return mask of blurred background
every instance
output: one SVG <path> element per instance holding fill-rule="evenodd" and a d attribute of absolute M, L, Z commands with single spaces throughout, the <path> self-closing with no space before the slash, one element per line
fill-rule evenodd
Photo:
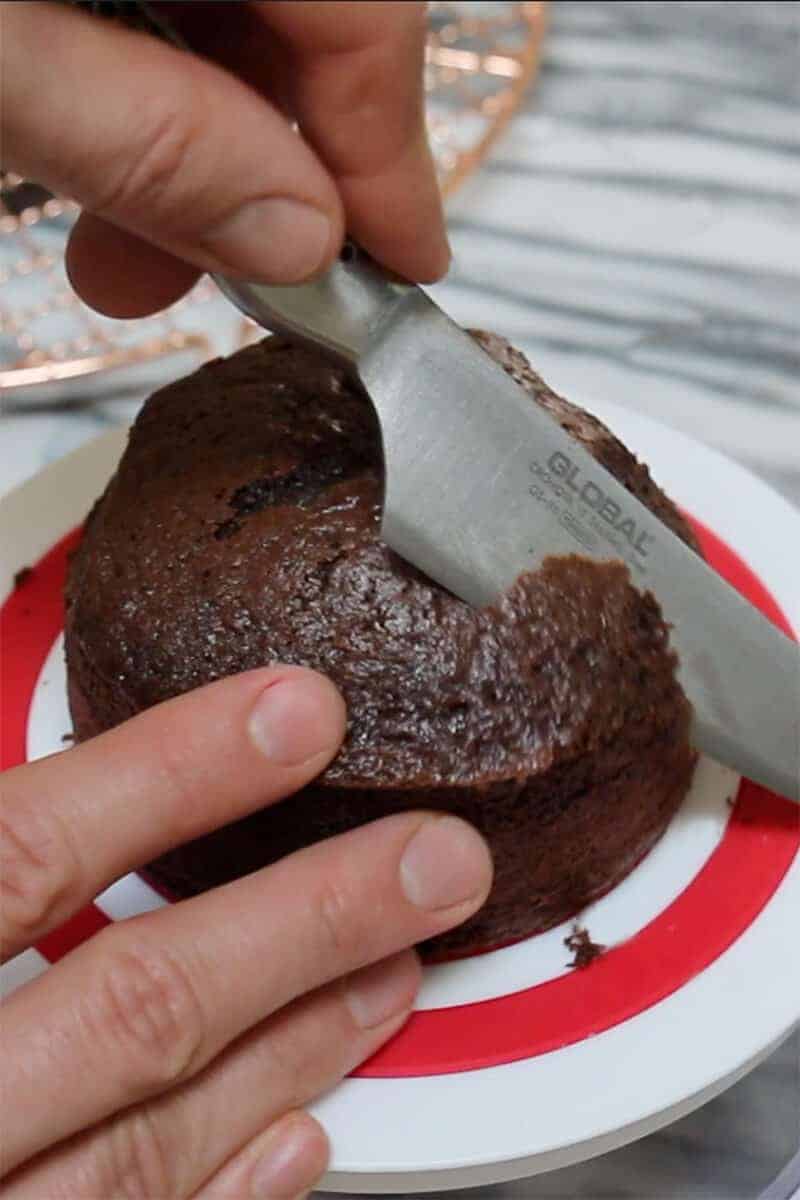
<path fill-rule="evenodd" d="M 434 290 L 444 305 L 465 323 L 493 327 L 524 349 L 550 384 L 580 404 L 608 398 L 655 416 L 739 458 L 800 504 L 800 154 L 800 7 L 797 3 L 557 2 L 551 3 L 436 3 L 431 6 L 428 76 L 430 130 L 449 209 L 456 260 L 448 281 Z M 180 374 L 208 355 L 229 352 L 246 334 L 238 317 L 206 282 L 165 317 L 124 323 L 94 317 L 71 297 L 59 258 L 71 209 L 5 177 L 0 232 L 0 368 L 4 407 L 3 438 L 14 443 L 13 475 L 22 478 L 38 465 L 37 454 L 59 455 L 109 422 L 128 420 L 154 383 Z"/>
<path fill-rule="evenodd" d="M 606 2 L 556 0 L 552 3 L 436 3 L 431 6 L 427 76 L 430 130 L 448 206 L 455 260 L 451 276 L 433 292 L 457 320 L 501 332 L 525 352 L 552 387 L 590 409 L 593 399 L 610 400 L 646 413 L 728 453 L 800 506 L 800 3 Z M 0 487 L 5 490 L 113 424 L 129 422 L 151 388 L 251 339 L 255 333 L 206 281 L 168 315 L 125 324 L 93 316 L 70 294 L 61 258 L 73 208 L 11 176 L 3 176 L 0 221 Z M 749 1200 L 768 1190 L 769 1200 L 785 1200 L 800 1184 L 800 1166 L 786 1167 L 797 1151 L 800 1120 L 800 1046 L 795 1038 L 730 1092 L 660 1134 L 591 1163 L 521 1183 L 481 1189 L 481 1196 Z"/>

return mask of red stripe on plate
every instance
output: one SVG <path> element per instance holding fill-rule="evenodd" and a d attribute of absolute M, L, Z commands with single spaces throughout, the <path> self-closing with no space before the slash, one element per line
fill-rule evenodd
<path fill-rule="evenodd" d="M 93 903 L 78 912 L 64 924 L 41 939 L 35 948 L 51 963 L 55 962 L 105 927 L 112 923 L 111 919 Z"/>
<path fill-rule="evenodd" d="M 610 950 L 586 968 L 514 994 L 479 1003 L 416 1013 L 399 1035 L 356 1073 L 363 1076 L 415 1076 L 469 1070 L 529 1058 L 585 1039 L 624 1021 L 672 994 L 712 963 L 748 928 L 774 894 L 800 847 L 800 809 L 750 783 L 744 783 L 723 840 L 690 885 L 664 912 L 627 942 Z M 80 538 L 80 530 L 63 539 L 34 566 L 33 573 L 0 609 L 3 643 L 0 683 L 6 701 L 0 750 L 3 768 L 24 762 L 28 715 L 38 675 L 63 622 L 62 593 L 68 553 Z M 740 558 L 712 533 L 694 521 L 709 563 L 790 637 L 793 633 L 775 600 Z M 39 950 L 52 962 L 107 924 L 109 918 L 92 905 L 39 943 Z"/>
<path fill-rule="evenodd" d="M 464 1071 L 525 1059 L 570 1045 L 615 1026 L 668 997 L 715 961 L 754 921 L 779 886 L 800 848 L 800 808 L 746 780 L 741 787 L 724 838 L 693 881 L 669 907 L 625 944 L 609 950 L 583 969 L 516 993 L 475 1004 L 415 1013 L 398 1035 L 355 1073 L 367 1077 L 411 1076 Z M 740 557 L 710 530 L 690 517 L 708 562 L 779 628 L 794 638 L 793 630 L 773 597 Z"/>
<path fill-rule="evenodd" d="M 652 922 L 624 944 L 601 955 L 585 968 L 511 995 L 469 1005 L 414 1013 L 406 1027 L 355 1074 L 371 1077 L 417 1076 L 471 1070 L 534 1057 L 589 1038 L 633 1017 L 675 992 L 709 966 L 742 934 L 763 909 L 793 861 L 800 843 L 797 806 L 747 782 L 741 787 L 735 811 L 722 842 L 686 890 Z"/>
<path fill-rule="evenodd" d="M 68 556 L 80 541 L 81 531 L 79 527 L 61 539 L 35 565 L 19 564 L 20 574 L 26 576 L 0 608 L 0 695 L 4 697 L 2 727 L 0 731 L 0 769 L 6 769 L 26 761 L 26 740 L 29 711 L 37 679 L 54 641 L 63 628 L 64 618 L 63 590 Z"/>

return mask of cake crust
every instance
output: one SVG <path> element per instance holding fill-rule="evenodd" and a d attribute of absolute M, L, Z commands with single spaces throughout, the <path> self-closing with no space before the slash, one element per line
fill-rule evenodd
<path fill-rule="evenodd" d="M 151 396 L 136 422 L 119 469 L 92 513 L 68 576 L 66 645 L 71 708 L 77 737 L 89 737 L 156 703 L 234 672 L 278 661 L 310 665 L 333 678 L 348 702 L 349 730 L 342 751 L 319 779 L 292 799 L 166 855 L 151 867 L 152 878 L 176 895 L 190 894 L 271 862 L 296 848 L 391 812 L 424 807 L 461 814 L 483 831 L 493 850 L 497 877 L 488 903 L 470 922 L 424 947 L 429 958 L 468 953 L 538 932 L 569 917 L 622 878 L 659 837 L 689 786 L 694 758 L 688 743 L 689 707 L 676 681 L 667 630 L 655 599 L 634 589 L 622 564 L 598 564 L 576 557 L 547 560 L 485 609 L 473 610 L 390 551 L 378 538 L 383 479 L 379 434 L 370 404 L 337 368 L 282 339 L 270 338 Z M 690 528 L 647 471 L 601 423 L 552 392 L 517 351 L 492 334 L 474 333 L 485 350 L 632 492 L 696 550 Z"/>

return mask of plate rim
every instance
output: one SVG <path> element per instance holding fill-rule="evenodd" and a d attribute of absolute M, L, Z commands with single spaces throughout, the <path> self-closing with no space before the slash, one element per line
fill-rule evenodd
<path fill-rule="evenodd" d="M 587 1041 L 528 1060 L 446 1076 L 349 1080 L 312 1107 L 331 1131 L 335 1160 L 321 1187 L 331 1190 L 380 1191 L 449 1188 L 533 1174 L 604 1153 L 661 1127 L 718 1094 L 773 1050 L 800 1021 L 796 997 L 800 992 L 800 944 L 793 952 L 780 940 L 800 901 L 800 855 L 761 914 L 723 955 L 677 992 L 628 1021 Z M 653 473 L 669 492 L 730 544 L 773 592 L 796 632 L 800 629 L 800 563 L 793 568 L 779 546 L 788 523 L 800 525 L 795 508 L 744 467 L 715 450 L 658 421 L 615 404 L 596 401 L 589 407 L 646 461 L 655 461 Z M 605 1103 L 591 1120 L 590 1111 L 571 1112 L 569 1126 L 556 1138 L 513 1133 L 518 1145 L 487 1152 L 487 1139 L 497 1141 L 498 1106 L 487 1098 L 487 1087 L 497 1075 L 508 1105 L 531 1096 L 541 1103 L 541 1064 L 558 1060 L 561 1089 L 567 1090 L 564 1071 L 577 1081 L 599 1065 L 591 1060 L 609 1061 L 633 1034 L 640 1044 L 635 1063 L 639 1084 L 654 1053 L 658 1059 L 659 1028 L 685 1014 L 690 1007 L 694 1043 L 702 1042 L 702 1053 L 669 1056 L 657 1065 L 673 1069 L 668 1087 L 662 1075 L 646 1102 L 628 1078 L 629 1092 L 616 1103 L 612 1118 Z M 86 514 L 86 493 L 103 489 L 128 433 L 121 427 L 101 435 L 53 463 L 0 499 L 0 532 L 24 522 L 26 552 L 15 567 L 43 552 Z M 363 1128 L 359 1128 L 359 1158 L 347 1148 L 346 1122 L 353 1117 L 352 1096 L 371 1088 L 369 1109 L 381 1109 L 384 1128 L 398 1119 L 394 1113 L 387 1122 L 384 1091 L 406 1096 L 409 1119 L 420 1112 L 421 1102 L 454 1106 L 458 1115 L 437 1128 L 437 1135 L 458 1122 L 462 1149 L 425 1157 L 393 1156 L 368 1143 L 372 1158 L 365 1160 Z M 754 965 L 771 963 L 778 951 L 785 957 L 781 986 L 753 991 Z M 731 1008 L 739 1009 L 756 994 L 765 1004 L 747 1012 L 749 1023 L 736 1023 L 737 1038 L 725 1034 L 733 1022 Z M 52 505 L 48 495 L 61 481 L 81 475 L 79 487 L 72 484 L 71 503 Z M 0 591 L 5 599 L 14 565 L 4 548 Z M 708 1008 L 714 995 L 724 997 L 725 1021 Z M 665 460 L 669 449 L 687 472 L 681 479 Z M 726 504 L 724 497 L 743 492 L 749 503 Z M 45 522 L 31 520 L 31 509 L 48 513 Z M 700 1010 L 705 1024 L 699 1037 Z"/>

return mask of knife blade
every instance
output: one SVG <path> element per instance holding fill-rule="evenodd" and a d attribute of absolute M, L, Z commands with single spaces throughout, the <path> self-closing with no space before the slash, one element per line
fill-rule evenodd
<path fill-rule="evenodd" d="M 653 592 L 661 607 L 679 658 L 678 677 L 693 707 L 692 740 L 704 752 L 783 795 L 800 802 L 800 650 L 615 479 L 419 288 L 391 278 L 352 246 L 324 278 L 296 287 L 272 287 L 217 278 L 218 284 L 240 309 L 266 328 L 311 343 L 344 363 L 358 376 L 378 413 L 387 471 L 381 535 L 394 550 L 468 603 L 483 606 L 548 556 L 576 554 L 596 560 L 623 560 L 636 587 Z"/>

